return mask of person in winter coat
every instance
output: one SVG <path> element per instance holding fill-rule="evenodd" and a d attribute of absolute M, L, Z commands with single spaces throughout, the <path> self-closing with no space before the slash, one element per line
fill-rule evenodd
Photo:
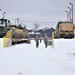
<path fill-rule="evenodd" d="M 35 39 L 36 43 L 36 47 L 40 46 L 39 45 L 39 38 L 37 34 Z"/>
<path fill-rule="evenodd" d="M 44 39 L 45 47 L 47 47 L 48 37 L 46 33 L 45 34 Z"/>
<path fill-rule="evenodd" d="M 41 44 L 42 39 L 41 36 L 39 38 Z"/>

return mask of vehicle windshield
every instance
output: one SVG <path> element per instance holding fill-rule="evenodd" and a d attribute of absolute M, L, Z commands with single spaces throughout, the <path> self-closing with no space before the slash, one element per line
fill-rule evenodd
<path fill-rule="evenodd" d="M 4 19 L 0 19 L 0 26 L 5 26 L 6 24 L 6 20 Z"/>

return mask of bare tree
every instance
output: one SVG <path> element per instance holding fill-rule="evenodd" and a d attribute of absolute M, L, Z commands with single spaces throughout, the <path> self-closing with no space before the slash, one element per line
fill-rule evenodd
<path fill-rule="evenodd" d="M 21 71 L 19 74 L 20 75 L 22 75 Z"/>
<path fill-rule="evenodd" d="M 34 31 L 36 31 L 38 29 L 40 25 L 38 24 L 34 24 Z"/>

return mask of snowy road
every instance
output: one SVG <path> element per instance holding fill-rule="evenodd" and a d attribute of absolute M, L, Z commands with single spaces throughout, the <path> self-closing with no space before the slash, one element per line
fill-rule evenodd
<path fill-rule="evenodd" d="M 75 50 L 73 48 L 68 50 L 69 49 L 56 49 L 54 48 L 53 50 L 52 46 L 50 46 L 47 48 L 45 48 L 43 42 L 39 45 L 39 48 L 36 48 L 35 46 L 35 42 L 33 41 L 32 40 L 31 44 L 23 44 L 12 46 L 8 48 L 2 48 L 1 46 L 0 51 L 0 75 L 19 75 L 20 71 L 22 74 L 23 75 L 75 75 L 75 56 L 71 54 L 74 53 L 75 53 Z"/>

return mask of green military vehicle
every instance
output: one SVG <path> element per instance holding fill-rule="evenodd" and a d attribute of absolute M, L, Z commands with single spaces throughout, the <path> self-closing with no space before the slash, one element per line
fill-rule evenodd
<path fill-rule="evenodd" d="M 10 22 L 9 20 L 5 19 L 1 18 L 3 19 L 0 19 L 0 38 L 4 37 L 6 34 L 8 30 L 8 26 Z"/>

